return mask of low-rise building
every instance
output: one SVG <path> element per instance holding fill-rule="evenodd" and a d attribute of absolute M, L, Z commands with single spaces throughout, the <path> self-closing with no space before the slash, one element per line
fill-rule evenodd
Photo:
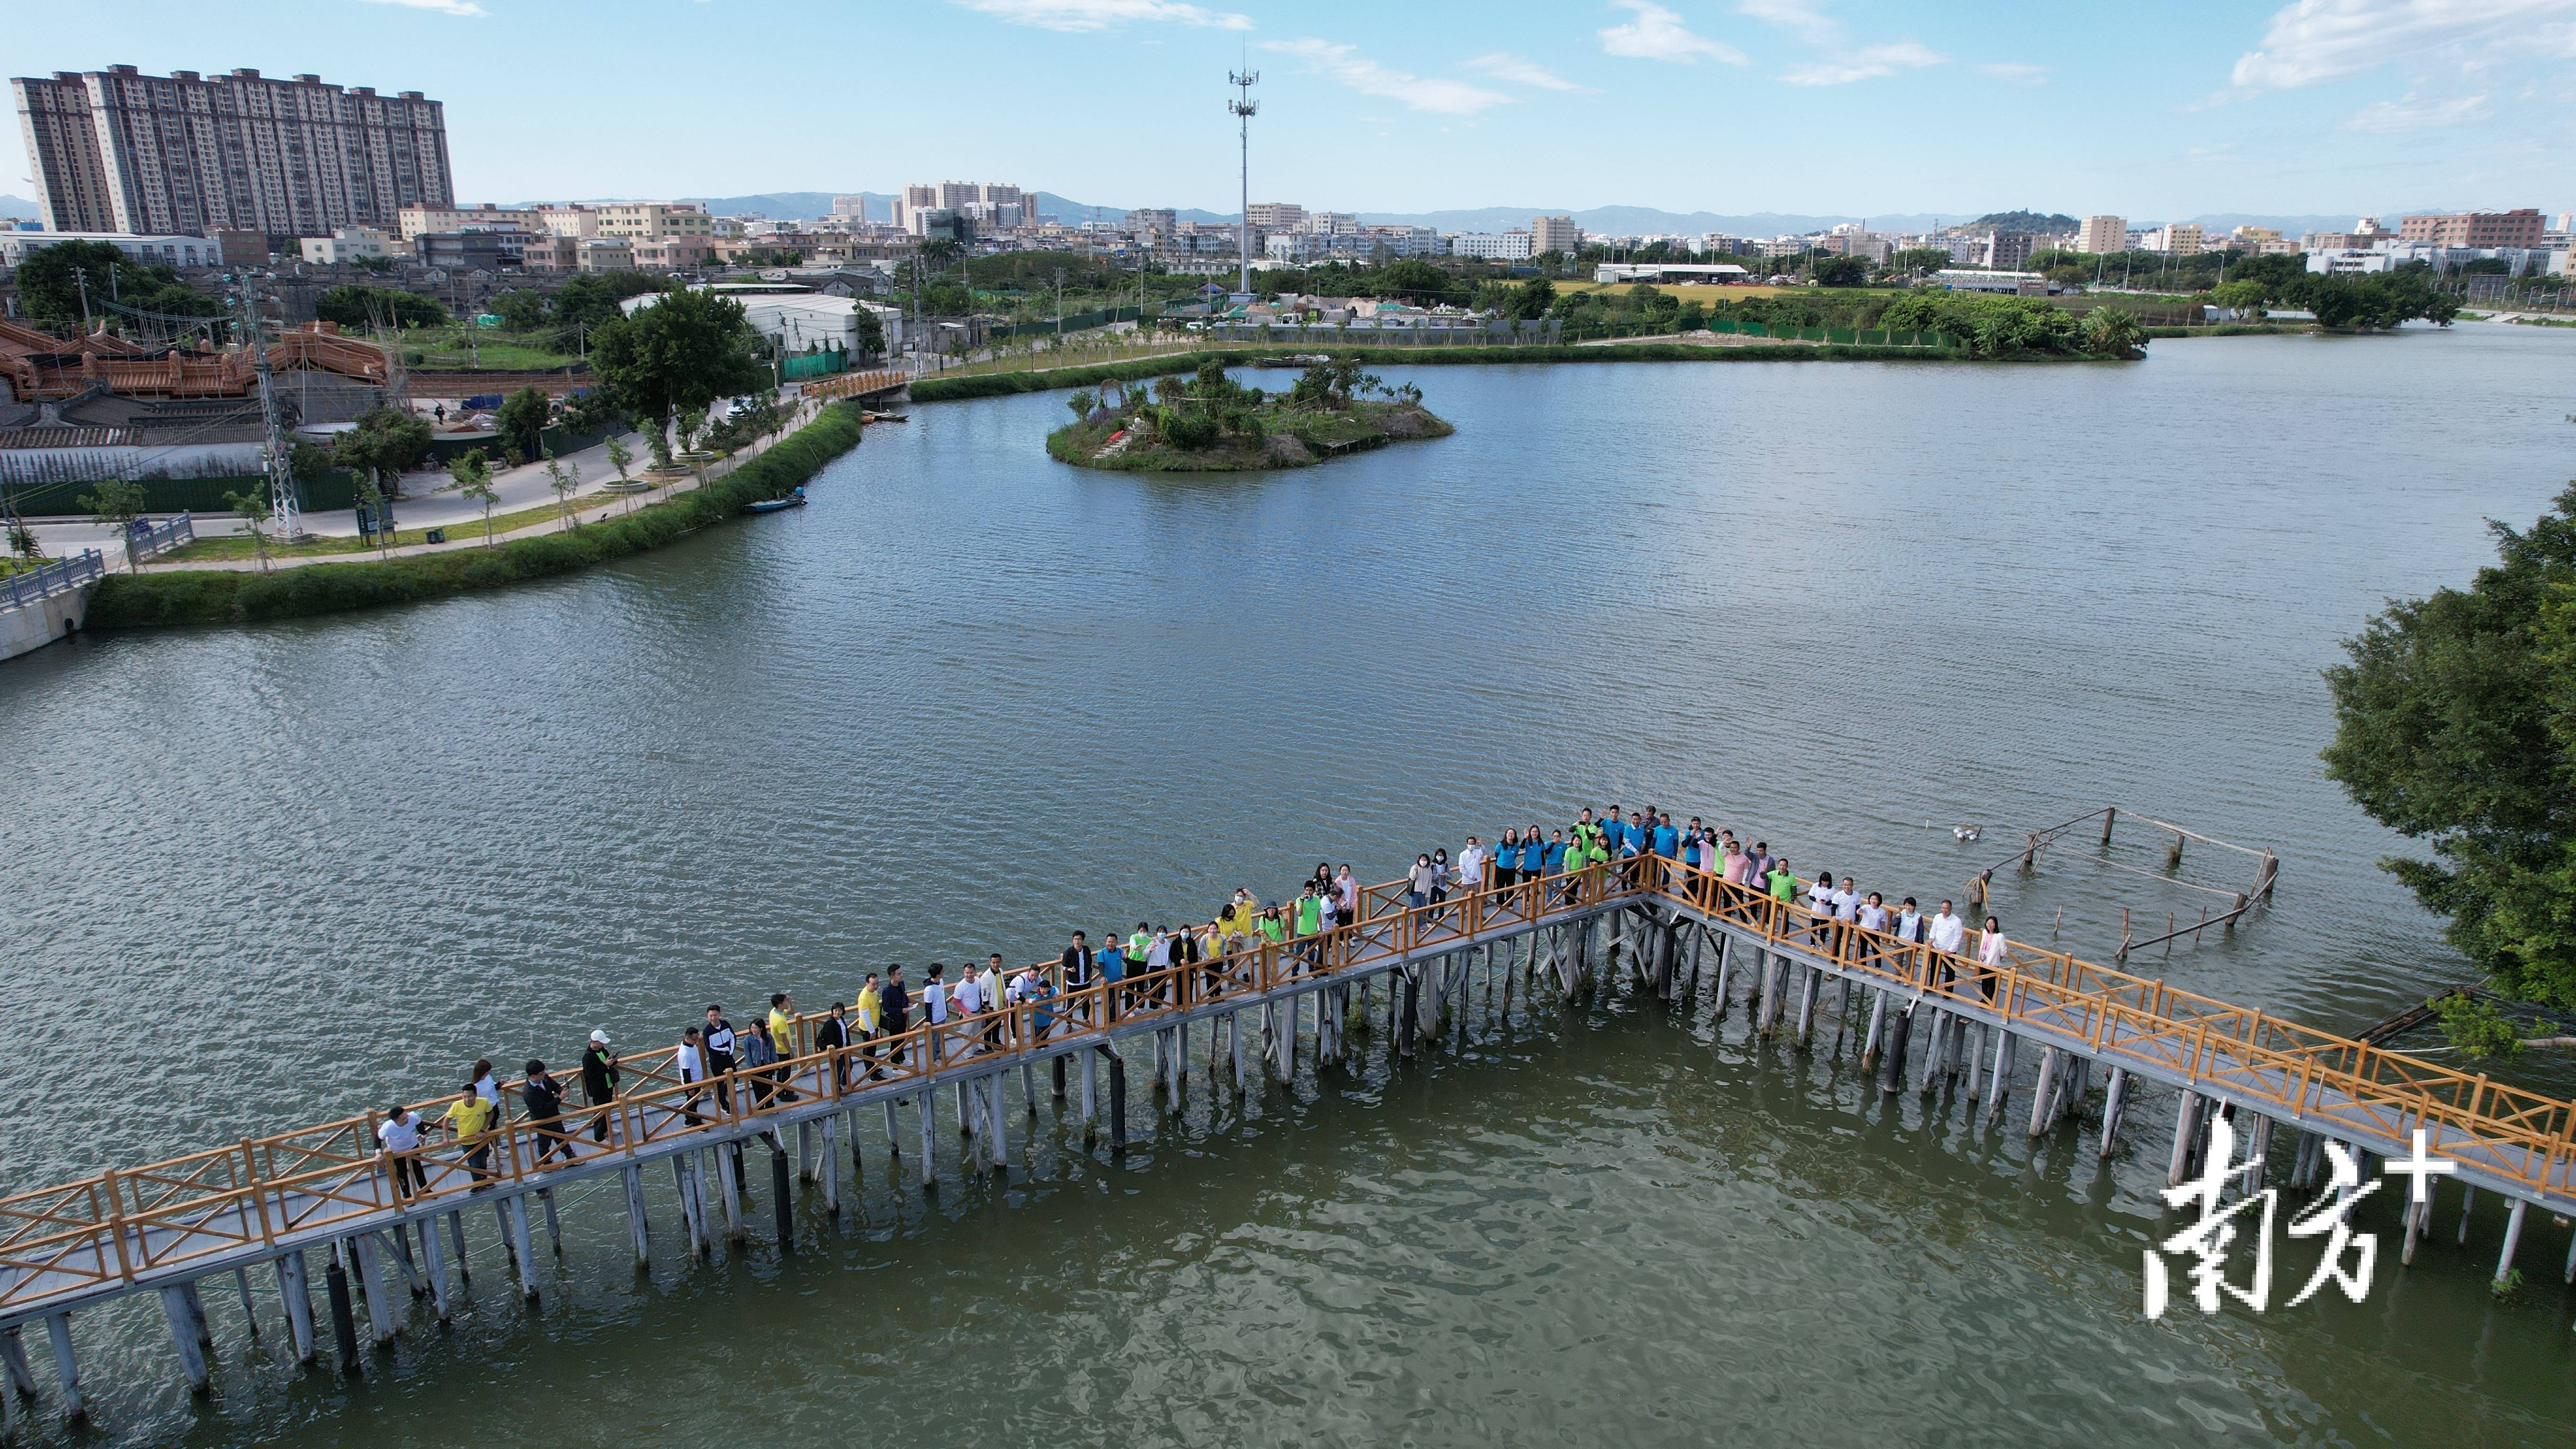
<path fill-rule="evenodd" d="M 326 237 L 299 238 L 299 249 L 304 262 L 325 265 L 338 265 L 390 257 L 401 249 L 395 239 L 380 229 L 368 227 L 343 227 Z"/>
<path fill-rule="evenodd" d="M 713 259 L 713 242 L 705 236 L 675 236 L 651 240 L 639 240 L 631 243 L 635 264 L 639 269 L 662 270 L 694 269 L 708 265 Z"/>
<path fill-rule="evenodd" d="M 537 213 L 542 230 L 553 235 L 577 238 L 592 238 L 598 235 L 598 213 L 593 207 L 579 205 L 540 208 Z"/>
<path fill-rule="evenodd" d="M 585 273 L 633 270 L 637 264 L 633 244 L 621 238 L 596 238 L 578 242 L 578 269 Z"/>
<path fill-rule="evenodd" d="M 2402 217 L 2399 232 L 2399 240 L 2451 247 L 2487 247 L 2538 248 L 2544 228 L 2543 220 L 2537 208 L 2519 208 L 2507 211 L 2476 211 L 2453 214 L 2427 214 Z"/>
<path fill-rule="evenodd" d="M 2200 225 L 2192 223 L 2170 223 L 2146 234 L 2143 240 L 2143 249 L 2173 255 L 2196 255 L 2204 250 L 2204 231 Z"/>
<path fill-rule="evenodd" d="M 531 237 L 522 248 L 520 262 L 523 269 L 530 272 L 569 273 L 579 269 L 581 240 L 573 235 L 549 234 Z"/>
<path fill-rule="evenodd" d="M 416 260 L 427 266 L 452 270 L 491 270 L 517 267 L 527 238 L 526 234 L 491 231 L 423 233 L 408 239 Z"/>
<path fill-rule="evenodd" d="M 1500 234 L 1461 233 L 1450 237 L 1451 255 L 1484 260 L 1526 260 L 1533 256 L 1531 232 L 1513 230 Z"/>
<path fill-rule="evenodd" d="M 425 234 L 458 232 L 475 230 L 524 232 L 542 229 L 542 213 L 522 208 L 502 208 L 489 203 L 471 207 L 405 206 L 398 213 L 398 227 L 401 240 L 412 241 Z"/>
<path fill-rule="evenodd" d="M 218 267 L 224 262 L 222 247 L 218 241 L 198 236 L 105 233 L 0 231 L 0 264 L 13 268 L 22 265 L 28 255 L 47 246 L 72 241 L 101 243 L 114 246 L 139 264 L 181 268 Z"/>
<path fill-rule="evenodd" d="M 713 239 L 712 217 L 696 204 L 669 202 L 604 203 L 597 208 L 597 236 L 634 242 L 659 241 L 674 238 L 694 238 L 701 241 Z"/>

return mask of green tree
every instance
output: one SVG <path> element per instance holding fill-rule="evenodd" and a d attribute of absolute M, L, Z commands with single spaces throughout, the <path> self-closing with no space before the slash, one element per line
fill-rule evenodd
<path fill-rule="evenodd" d="M 1888 264 L 1888 271 L 1904 273 L 1927 273 L 1949 267 L 1952 263 L 1948 249 L 1926 247 L 1899 250 L 1893 253 Z"/>
<path fill-rule="evenodd" d="M 620 436 L 612 435 L 607 438 L 605 448 L 606 456 L 617 473 L 621 483 L 628 481 L 633 455 Z"/>
<path fill-rule="evenodd" d="M 1067 399 L 1067 405 L 1078 423 L 1087 421 L 1091 413 L 1099 404 L 1099 399 L 1090 390 L 1077 390 Z"/>
<path fill-rule="evenodd" d="M 1820 286 L 1832 288 L 1847 288 L 1863 286 L 1868 282 L 1869 264 L 1861 258 L 1852 256 L 1820 256 L 1813 259 L 1809 268 L 1810 274 Z"/>
<path fill-rule="evenodd" d="M 488 310 L 501 318 L 504 326 L 514 331 L 531 332 L 545 326 L 552 311 L 544 294 L 531 290 L 514 288 L 501 292 L 491 299 Z"/>
<path fill-rule="evenodd" d="M 874 312 L 863 306 L 856 309 L 853 315 L 852 345 L 859 357 L 870 360 L 881 359 L 887 347 L 882 323 Z"/>
<path fill-rule="evenodd" d="M 480 505 L 485 519 L 487 548 L 494 546 L 492 516 L 499 497 L 493 485 L 491 469 L 481 450 L 473 449 L 451 461 L 448 469 L 457 484 L 460 495 Z"/>
<path fill-rule="evenodd" d="M 1536 321 L 1545 317 L 1556 300 L 1554 284 L 1544 277 L 1536 277 L 1522 283 L 1513 294 L 1506 314 L 1515 321 Z"/>
<path fill-rule="evenodd" d="M 112 478 L 100 481 L 92 493 L 81 495 L 77 500 L 81 506 L 91 509 L 95 522 L 116 527 L 120 539 L 125 541 L 129 572 L 139 572 L 139 565 L 132 554 L 132 530 L 134 522 L 143 514 L 146 498 L 145 491 L 138 482 Z"/>
<path fill-rule="evenodd" d="M 218 318 L 225 312 L 222 303 L 185 285 L 169 267 L 136 263 L 112 244 L 93 241 L 65 241 L 31 251 L 17 271 L 21 315 L 41 325 L 70 331 L 105 321 L 120 330 L 127 310 L 190 317 Z"/>
<path fill-rule="evenodd" d="M 2221 307 L 2242 312 L 2256 318 L 2263 317 L 2266 303 L 2270 300 L 2270 289 L 2261 279 L 2239 278 L 2217 286 L 2209 294 L 2212 303 Z"/>
<path fill-rule="evenodd" d="M 378 406 L 361 415 L 350 430 L 341 434 L 331 450 L 337 465 L 355 470 L 374 484 L 382 498 L 398 495 L 400 475 L 419 465 L 431 446 L 431 430 L 427 422 L 406 409 Z"/>
<path fill-rule="evenodd" d="M 2093 310 L 2084 317 L 2082 332 L 2087 350 L 2098 355 L 2124 360 L 2137 360 L 2145 355 L 2147 337 L 2143 326 L 2134 313 L 2122 308 L 2102 307 Z"/>
<path fill-rule="evenodd" d="M 449 320 L 446 310 L 434 300 L 398 289 L 345 284 L 327 289 L 316 302 L 316 316 L 354 334 L 367 332 L 380 322 L 402 330 L 438 325 Z"/>
<path fill-rule="evenodd" d="M 2576 506 L 2575 484 L 2526 532 L 2489 520 L 2499 558 L 2469 585 L 2394 603 L 2344 644 L 2349 661 L 2324 672 L 2338 722 L 2333 741 L 2321 754 L 2328 772 L 2374 820 L 2430 846 L 2432 859 L 2394 858 L 2381 861 L 2431 912 L 2448 919 L 2448 940 L 2491 976 L 2494 990 L 2512 999 L 2576 1010 Z"/>
<path fill-rule="evenodd" d="M 1428 306 L 1466 293 L 1467 288 L 1441 268 L 1425 260 L 1408 258 L 1393 262 L 1377 269 L 1372 290 L 1377 296 L 1396 298 Z"/>
<path fill-rule="evenodd" d="M 667 427 L 679 408 L 704 408 L 719 397 L 752 393 L 768 383 L 768 371 L 760 361 L 763 339 L 747 324 L 742 304 L 709 291 L 685 288 L 601 327 L 592 341 L 592 364 L 624 402 L 655 422 L 654 449 L 657 459 L 668 462 Z"/>
<path fill-rule="evenodd" d="M 513 462 L 534 459 L 544 451 L 543 434 L 552 413 L 551 399 L 541 389 L 531 386 L 518 389 L 506 397 L 495 415 L 495 424 L 499 440 Z"/>
<path fill-rule="evenodd" d="M 544 466 L 550 488 L 556 495 L 567 529 L 578 526 L 570 508 L 570 500 L 578 491 L 581 479 L 577 463 L 560 463 L 549 452 L 545 455 Z"/>
<path fill-rule="evenodd" d="M 244 492 L 227 491 L 224 496 L 227 504 L 241 519 L 253 542 L 255 556 L 262 572 L 271 570 L 268 527 L 274 513 L 266 483 L 257 483 Z"/>

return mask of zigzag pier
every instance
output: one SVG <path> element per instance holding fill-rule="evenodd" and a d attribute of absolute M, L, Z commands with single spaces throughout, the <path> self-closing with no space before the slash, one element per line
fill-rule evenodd
<path fill-rule="evenodd" d="M 1819 916 L 1652 855 L 1409 907 L 1400 883 L 1366 889 L 1357 919 L 1330 932 L 1106 983 L 1057 988 L 1058 995 L 842 1048 L 814 1050 L 816 1015 L 797 1022 L 799 1054 L 776 1067 L 684 1085 L 669 1050 L 625 1060 L 629 1091 L 600 1108 L 571 1108 L 551 1133 L 516 1115 L 494 1129 L 483 1182 L 451 1147 L 379 1153 L 373 1113 L 0 1199 L 0 1386 L 10 1431 L 41 1396 L 27 1331 L 42 1326 L 56 1414 L 85 1416 L 73 1316 L 135 1293 L 158 1295 L 181 1379 L 208 1394 L 214 1370 L 207 1286 L 232 1286 L 257 1333 L 252 1271 L 271 1281 L 296 1360 L 312 1364 L 325 1349 L 351 1375 L 424 1309 L 445 1322 L 467 1272 L 467 1223 L 489 1224 L 531 1305 L 540 1293 L 535 1224 L 562 1250 L 555 1188 L 617 1178 L 623 1190 L 579 1199 L 623 1204 L 635 1263 L 649 1262 L 648 1176 L 670 1175 L 678 1228 L 694 1261 L 750 1237 L 747 1149 L 765 1147 L 777 1248 L 793 1252 L 799 1183 L 839 1214 L 846 1147 L 852 1176 L 872 1151 L 933 1190 L 941 1096 L 950 1096 L 969 1169 L 1000 1168 L 1043 1106 L 1125 1146 L 1130 1046 L 1177 1102 L 1194 1051 L 1240 1096 L 1263 1075 L 1292 1080 L 1301 1049 L 1317 1066 L 1351 1061 L 1350 1025 L 1385 1029 L 1400 1056 L 1426 1047 L 1480 979 L 1503 1008 L 1633 982 L 1668 1003 L 1708 993 L 1722 1015 L 1741 997 L 1758 1034 L 1818 1046 L 1828 1011 L 1837 1055 L 1847 1039 L 1882 1093 L 1962 1093 L 1990 1129 L 2010 1118 L 2035 1137 L 2063 1130 L 2103 1074 L 2097 1154 L 2163 1131 L 2132 1126 L 2149 1086 L 2172 1097 L 2169 1183 L 2203 1171 L 2211 1120 L 2224 1113 L 2253 1148 L 2239 1182 L 2251 1192 L 2271 1169 L 2277 1130 L 2292 1132 L 2291 1185 L 2319 1182 L 2328 1140 L 2365 1154 L 2405 1156 L 2419 1127 L 2464 1185 L 2511 1203 L 2496 1275 L 2509 1271 L 2529 1208 L 2576 1214 L 2576 1107 L 2090 963 L 2009 942 L 1992 967 Z M 2430 1203 L 2407 1212 L 2403 1256 L 2409 1261 L 2432 1216 Z"/>

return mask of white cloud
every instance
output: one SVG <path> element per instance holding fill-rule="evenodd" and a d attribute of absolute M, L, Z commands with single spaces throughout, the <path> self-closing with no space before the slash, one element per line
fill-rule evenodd
<path fill-rule="evenodd" d="M 370 0 L 370 3 L 391 4 L 408 8 L 421 9 L 458 17 L 486 17 L 489 13 L 471 0 Z"/>
<path fill-rule="evenodd" d="M 1841 23 L 1816 9 L 1814 0 L 1739 0 L 1738 13 L 1787 30 L 1814 45 L 1825 46 L 1837 43 L 1844 31 Z"/>
<path fill-rule="evenodd" d="M 1792 68 L 1779 77 L 1786 83 L 1810 86 L 1827 86 L 1895 75 L 1901 70 L 1941 65 L 1945 58 L 1919 44 L 1909 41 L 1861 48 L 1826 60 Z"/>
<path fill-rule="evenodd" d="M 1648 0 L 1612 0 L 1615 5 L 1633 12 L 1636 19 L 1597 32 L 1605 54 L 1690 64 L 1703 56 L 1731 65 L 1749 64 L 1748 57 L 1730 45 L 1691 33 L 1678 14 Z"/>
<path fill-rule="evenodd" d="M 2487 96 L 2482 94 L 2439 101 L 2419 101 L 2411 94 L 2403 100 L 2373 102 L 2343 122 L 2343 129 L 2364 133 L 2388 135 L 2449 126 L 2480 119 L 2488 114 Z"/>
<path fill-rule="evenodd" d="M 1466 62 L 1468 68 L 1495 79 L 1558 92 L 1580 92 L 1589 89 L 1567 80 L 1522 57 L 1507 53 L 1491 53 Z"/>
<path fill-rule="evenodd" d="M 2016 84 L 2032 85 L 2044 83 L 2046 77 L 2051 71 L 2051 67 L 2019 62 L 1995 62 L 1978 64 L 1974 68 L 1985 75 Z"/>
<path fill-rule="evenodd" d="M 1291 41 L 1263 42 L 1259 48 L 1301 60 L 1308 68 L 1362 93 L 1396 100 L 1413 110 L 1456 115 L 1473 115 L 1496 105 L 1511 103 L 1515 98 L 1501 92 L 1454 79 L 1419 77 L 1383 66 L 1359 54 L 1355 46 L 1310 38 Z"/>
<path fill-rule="evenodd" d="M 2259 49 L 2243 54 L 2232 69 L 2236 86 L 2253 90 L 2297 88 L 2366 71 L 2393 60 L 2421 58 L 2424 53 L 2494 40 L 2521 51 L 2532 26 L 2545 18 L 2576 13 L 2576 0 L 2299 0 L 2274 14 Z"/>
<path fill-rule="evenodd" d="M 1237 30 L 1253 28 L 1251 18 L 1242 14 L 1210 10 L 1178 0 L 951 0 L 966 8 L 1016 24 L 1064 32 L 1099 31 L 1134 22 L 1162 22 Z M 435 3 L 435 0 L 393 0 L 393 3 Z"/>

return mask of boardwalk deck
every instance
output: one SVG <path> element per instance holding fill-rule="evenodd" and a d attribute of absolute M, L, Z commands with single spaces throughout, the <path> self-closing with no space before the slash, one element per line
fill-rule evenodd
<path fill-rule="evenodd" d="M 304 1249 L 325 1248 L 374 1274 L 401 1228 L 419 1233 L 439 1301 L 446 1299 L 436 1220 L 491 1199 L 522 1261 L 524 1291 L 536 1291 L 525 1257 L 529 1203 L 557 1186 L 623 1173 L 639 1258 L 646 1239 L 638 1168 L 671 1160 L 695 1252 L 709 1234 L 704 1203 L 712 1195 L 738 1223 L 738 1196 L 693 1187 L 709 1150 L 763 1140 L 807 1173 L 809 1131 L 857 1147 L 869 1111 L 919 1097 L 925 1147 L 938 1088 L 954 1085 L 988 1137 L 975 1161 L 1003 1162 L 1002 1078 L 1063 1057 L 1105 1050 L 1124 1038 L 1222 1018 L 1233 1031 L 1236 1084 L 1242 1085 L 1245 1013 L 1256 1016 L 1272 1071 L 1291 1063 L 1306 998 L 1320 994 L 1314 1040 L 1331 1051 L 1353 987 L 1401 971 L 1391 998 L 1436 1019 L 1449 974 L 1424 965 L 1546 931 L 1548 962 L 1568 992 L 1588 967 L 1589 921 L 1624 912 L 1669 997 L 1679 932 L 1759 953 L 1745 978 L 1766 983 L 1763 1030 L 1780 1029 L 1784 997 L 1801 996 L 1794 1029 L 1807 1029 L 1827 979 L 1880 993 L 1890 1019 L 1924 1006 L 1986 1028 L 2005 1079 L 2009 1038 L 2205 1098 L 2376 1154 L 2404 1156 L 2418 1127 L 2467 1183 L 2558 1213 L 2576 1213 L 2576 1109 L 2553 1100 L 2055 953 L 2009 944 L 1992 966 L 1824 918 L 1659 858 L 1649 857 L 1411 907 L 1396 884 L 1366 890 L 1358 919 L 1328 933 L 1108 983 L 1056 987 L 1055 996 L 827 1052 L 810 1048 L 819 1016 L 798 1021 L 799 1054 L 766 1079 L 746 1068 L 712 1083 L 680 1083 L 670 1050 L 627 1059 L 628 1092 L 606 1107 L 569 1109 L 556 1135 L 514 1116 L 478 1144 L 489 1149 L 489 1179 L 478 1181 L 451 1145 L 396 1157 L 376 1151 L 374 1113 L 0 1199 L 0 1337 L 46 1319 L 69 1390 L 68 1313 L 135 1291 L 162 1290 L 192 1382 L 205 1374 L 183 1345 L 195 1280 L 275 1261 L 301 1299 Z M 417 1161 L 427 1184 L 405 1197 L 394 1186 L 401 1161 Z M 311 1342 L 309 1306 L 298 1323 L 300 1349 Z M 1083 1112 L 1096 1111 L 1085 1059 Z"/>

